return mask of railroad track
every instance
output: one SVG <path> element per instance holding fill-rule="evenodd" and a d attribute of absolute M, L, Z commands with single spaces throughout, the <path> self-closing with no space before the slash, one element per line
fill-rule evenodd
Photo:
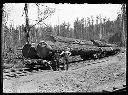
<path fill-rule="evenodd" d="M 116 55 L 108 56 L 109 57 L 99 58 L 99 59 L 95 59 L 94 61 L 92 58 L 91 60 L 86 60 L 86 61 L 83 61 L 81 60 L 81 61 L 79 61 L 79 64 L 82 64 L 82 65 L 78 65 L 78 62 L 74 62 L 74 63 L 69 65 L 69 67 L 73 65 L 75 65 L 74 68 L 71 69 L 71 70 L 76 70 L 76 69 L 79 69 L 80 67 L 82 67 L 82 66 L 89 66 L 89 65 L 98 64 L 98 63 L 107 62 L 111 60 L 111 57 L 113 57 L 113 58 L 115 57 L 121 53 L 115 54 Z M 84 65 L 83 65 L 84 64 Z"/>
<path fill-rule="evenodd" d="M 23 76 L 32 75 L 36 73 L 42 72 L 46 72 L 51 71 L 53 70 L 44 70 L 40 68 L 36 67 L 32 69 L 28 68 L 24 68 L 16 69 L 17 68 L 5 69 L 3 71 L 3 77 L 4 81 L 5 79 L 9 80 L 15 78 L 19 78 Z M 80 67 L 76 66 L 75 69 L 78 69 Z M 75 68 L 71 68 L 73 71 L 74 69 Z M 90 64 L 92 63 L 88 64 L 86 65 L 92 65 Z M 86 61 L 82 61 L 80 62 L 84 62 Z M 87 60 L 86 62 L 88 63 Z M 98 62 L 97 61 L 97 63 L 98 63 Z M 77 62 L 77 64 L 78 64 L 78 63 Z M 70 69 L 70 68 L 69 68 L 69 69 Z"/>
<path fill-rule="evenodd" d="M 36 67 L 32 69 L 28 68 L 15 69 L 11 68 L 13 69 L 4 69 L 3 72 L 3 77 L 4 81 L 6 78 L 7 80 L 15 78 L 19 78 L 23 76 L 32 75 L 36 73 L 42 72 L 46 72 L 51 71 L 53 70 L 44 70 L 40 68 L 36 68 Z M 93 63 L 95 61 L 91 61 L 91 64 L 89 61 L 89 63 L 86 61 L 88 64 L 85 63 L 86 65 L 87 66 L 95 63 Z M 72 70 L 80 68 L 77 66 L 75 68 L 71 68 Z M 96 62 L 95 64 L 100 62 L 98 61 L 99 62 Z M 104 61 L 100 61 L 101 63 L 102 62 Z M 83 61 L 82 60 L 82 62 L 83 62 Z M 84 60 L 84 62 L 85 62 L 85 61 Z M 78 64 L 78 63 L 77 62 L 77 64 Z M 70 69 L 70 68 L 69 67 L 69 69 Z"/>
<path fill-rule="evenodd" d="M 36 67 L 32 69 L 28 68 L 22 68 L 18 69 L 14 68 L 8 69 L 3 69 L 3 79 L 6 79 L 19 78 L 23 76 L 31 75 L 36 73 L 43 72 L 54 71 L 52 70 L 45 70 L 39 67 L 34 66 Z M 116 55 L 107 57 L 100 59 L 92 60 L 82 61 L 81 59 L 80 63 L 84 64 L 82 63 L 86 64 L 83 66 L 88 66 L 94 64 L 103 63 L 101 62 L 109 61 L 109 59 L 110 57 L 114 57 L 115 56 L 119 54 L 116 54 Z M 80 66 L 78 62 L 74 62 L 74 63 L 69 64 L 69 68 L 70 70 L 74 70 L 79 68 L 83 65 L 81 65 Z M 72 65 L 76 65 L 73 67 L 75 68 L 70 68 L 70 65 L 72 67 Z"/>
<path fill-rule="evenodd" d="M 15 69 L 11 68 L 13 69 L 4 69 L 3 72 L 3 77 L 4 81 L 6 78 L 7 80 L 15 78 L 19 78 L 23 76 L 32 75 L 36 73 L 42 72 L 46 72 L 51 71 L 53 70 L 43 70 L 39 68 L 32 68 L 34 69 L 27 68 Z"/>

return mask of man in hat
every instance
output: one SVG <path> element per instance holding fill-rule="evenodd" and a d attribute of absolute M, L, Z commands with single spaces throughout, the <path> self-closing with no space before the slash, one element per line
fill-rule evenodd
<path fill-rule="evenodd" d="M 65 60 L 66 70 L 68 70 L 69 64 L 69 56 L 71 55 L 70 48 L 69 49 L 68 47 L 63 50 L 65 51 L 61 51 L 63 52 L 59 55 L 63 56 L 64 60 Z"/>

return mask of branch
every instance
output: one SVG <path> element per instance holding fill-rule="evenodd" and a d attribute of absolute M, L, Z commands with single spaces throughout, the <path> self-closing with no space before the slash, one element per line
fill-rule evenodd
<path fill-rule="evenodd" d="M 29 27 L 28 31 L 30 31 L 30 29 L 42 21 L 43 20 L 39 20 L 38 22 L 30 27 Z"/>
<path fill-rule="evenodd" d="M 48 16 L 40 20 L 35 24 L 30 27 L 29 27 L 28 31 L 30 31 L 30 29 L 41 22 L 42 22 L 47 26 L 49 25 L 47 25 L 42 21 L 45 20 Z"/>
<path fill-rule="evenodd" d="M 42 18 L 35 24 L 30 27 L 29 27 L 28 31 L 30 31 L 30 29 L 41 22 L 42 22 L 47 26 L 49 25 L 47 25 L 42 21 L 45 20 L 47 17 L 48 19 L 48 15 L 49 17 L 53 12 L 51 12 L 46 16 L 44 16 L 42 20 Z M 48 7 L 47 11 L 51 11 L 48 9 L 53 9 L 47 6 Z M 35 4 L 39 7 L 38 3 Z M 43 6 L 44 6 L 44 5 L 43 4 Z M 45 7 L 46 7 L 46 6 L 45 5 Z M 42 13 L 41 12 L 41 14 L 42 14 Z"/>
<path fill-rule="evenodd" d="M 43 22 L 43 24 L 45 24 L 48 28 L 49 26 Z"/>

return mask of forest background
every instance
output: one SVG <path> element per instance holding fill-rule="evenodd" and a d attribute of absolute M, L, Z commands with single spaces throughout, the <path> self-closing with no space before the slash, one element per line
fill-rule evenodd
<path fill-rule="evenodd" d="M 96 24 L 94 24 L 94 20 L 93 16 L 85 18 L 79 19 L 78 17 L 74 22 L 74 27 L 72 28 L 70 27 L 70 23 L 63 22 L 62 24 L 54 26 L 49 25 L 40 27 L 36 27 L 34 26 L 31 28 L 29 33 L 30 37 L 30 43 L 38 43 L 42 40 L 45 40 L 47 36 L 54 35 L 61 36 L 71 38 L 80 39 L 89 41 L 90 40 L 100 40 L 106 42 L 106 43 L 115 44 L 121 47 L 125 47 L 126 46 L 127 34 L 127 25 L 126 10 L 125 5 L 126 4 L 122 5 L 122 13 L 117 16 L 116 20 L 112 21 L 111 21 L 107 18 L 100 17 L 102 16 L 100 15 L 96 16 Z M 22 48 L 26 43 L 26 37 L 25 39 L 26 34 L 25 31 L 26 27 L 23 23 L 20 27 L 20 25 L 15 28 L 14 27 L 13 25 L 7 26 L 6 23 L 4 23 L 2 25 L 2 51 L 4 52 L 6 51 L 7 53 L 10 49 L 14 51 L 19 48 Z M 30 27 L 33 25 L 29 25 Z M 4 18 L 3 21 L 4 22 Z"/>

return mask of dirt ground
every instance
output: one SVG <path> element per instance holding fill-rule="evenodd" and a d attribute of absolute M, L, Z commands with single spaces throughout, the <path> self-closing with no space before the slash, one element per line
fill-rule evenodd
<path fill-rule="evenodd" d="M 120 53 L 119 55 L 102 59 L 100 60 L 88 62 L 78 62 L 80 63 L 70 65 L 70 67 L 68 71 L 49 71 L 39 72 L 31 75 L 23 76 L 19 78 L 14 78 L 10 80 L 3 80 L 3 93 L 43 93 L 43 92 L 47 93 L 51 93 L 70 92 L 99 92 L 103 90 L 109 91 L 113 91 L 115 89 L 112 87 L 119 89 L 123 88 L 124 85 L 126 85 L 126 53 Z"/>

